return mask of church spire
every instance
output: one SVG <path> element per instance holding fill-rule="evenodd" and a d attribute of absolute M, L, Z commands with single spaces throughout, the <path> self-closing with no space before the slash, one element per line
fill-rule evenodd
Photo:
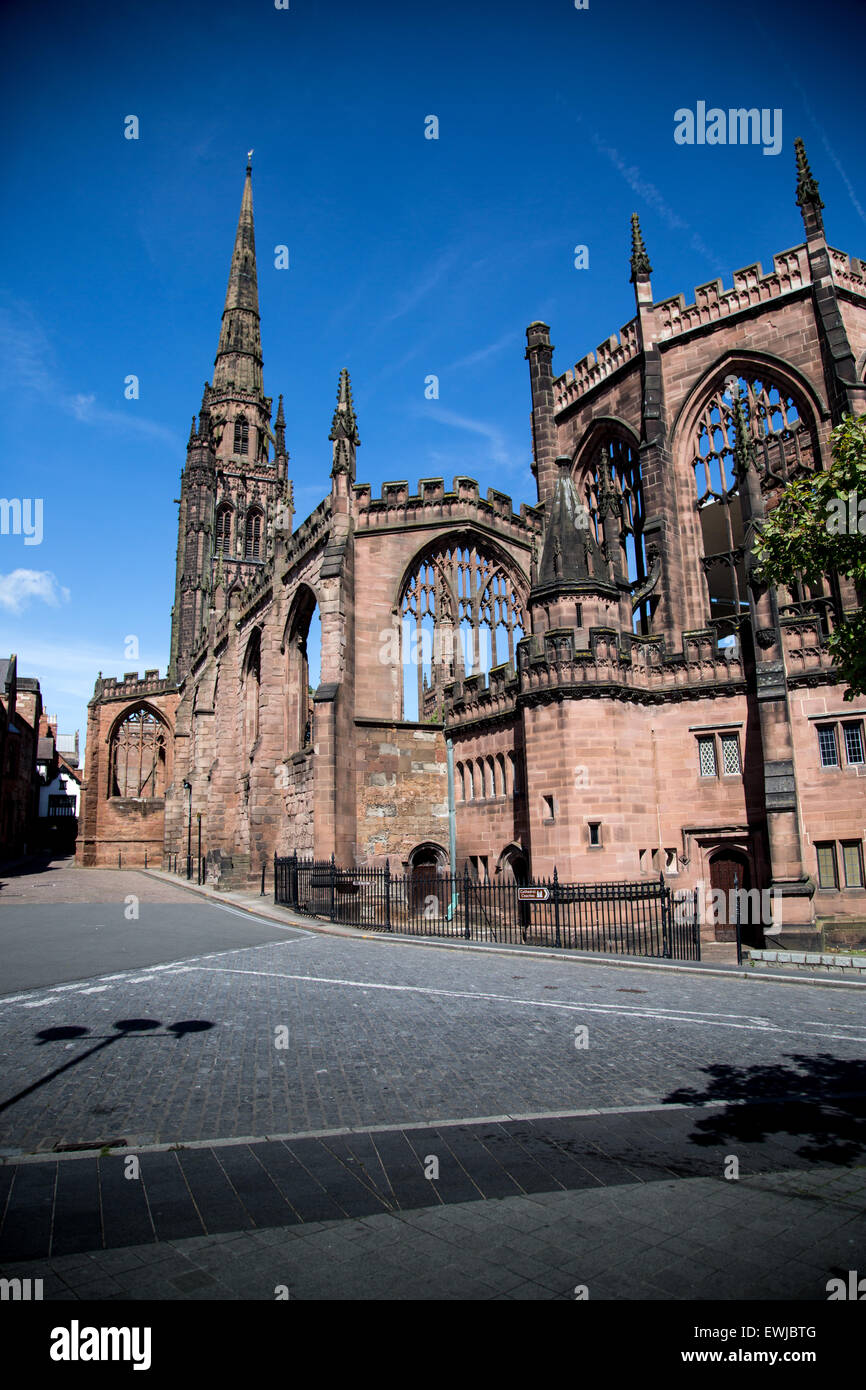
<path fill-rule="evenodd" d="M 214 392 L 220 392 L 232 387 L 241 391 L 262 392 L 262 363 L 251 179 L 251 165 L 248 162 L 230 270 L 213 381 Z"/>

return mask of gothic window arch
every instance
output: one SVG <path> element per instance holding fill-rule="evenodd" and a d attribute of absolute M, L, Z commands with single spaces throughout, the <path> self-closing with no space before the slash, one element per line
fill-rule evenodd
<path fill-rule="evenodd" d="M 443 685 L 473 674 L 488 676 L 491 667 L 504 663 L 515 664 L 516 645 L 525 633 L 524 586 L 513 567 L 493 548 L 472 536 L 438 538 L 414 563 L 400 590 L 401 658 L 403 677 L 403 719 L 426 720 L 441 715 Z"/>
<path fill-rule="evenodd" d="M 247 753 L 251 755 L 259 735 L 259 720 L 261 681 L 261 630 L 256 628 L 249 639 L 243 669 L 243 694 L 244 740 Z"/>
<path fill-rule="evenodd" d="M 234 447 L 233 451 L 235 455 L 247 455 L 249 448 L 249 424 L 245 416 L 242 415 L 236 418 L 234 425 Z"/>
<path fill-rule="evenodd" d="M 321 674 L 321 628 L 320 613 L 315 593 L 304 584 L 296 595 L 286 626 L 283 648 L 285 657 L 284 731 L 286 753 L 290 754 L 312 748 L 314 741 L 314 710 L 313 695 Z"/>
<path fill-rule="evenodd" d="M 707 585 L 711 621 L 720 620 L 720 631 L 732 631 L 751 606 L 745 568 L 745 532 L 735 458 L 737 439 L 737 402 L 741 406 L 747 433 L 747 443 L 755 465 L 766 510 L 771 512 L 789 483 L 802 478 L 821 466 L 812 413 L 803 396 L 774 373 L 772 367 L 756 364 L 735 373 L 732 369 L 718 382 L 699 413 L 691 445 L 691 460 L 695 481 L 695 504 L 699 517 L 703 547 L 702 561 Z M 790 605 L 782 605 L 782 610 L 832 603 L 824 582 L 816 586 L 797 585 L 789 594 Z"/>
<path fill-rule="evenodd" d="M 244 559 L 249 560 L 261 560 L 261 542 L 263 514 L 259 507 L 253 506 L 247 511 L 245 531 L 245 550 Z"/>
<path fill-rule="evenodd" d="M 226 555 L 231 555 L 232 509 L 230 503 L 223 503 L 218 508 L 216 518 L 215 544 L 216 552 Z"/>
<path fill-rule="evenodd" d="M 168 730 L 164 722 L 153 710 L 143 706 L 128 713 L 115 728 L 111 741 L 109 763 L 109 796 L 151 799 L 165 797 Z"/>
<path fill-rule="evenodd" d="M 604 524 L 605 515 L 610 511 L 615 523 L 615 544 L 620 545 L 620 570 L 634 584 L 644 583 L 648 569 L 644 537 L 645 511 L 639 454 L 636 446 L 621 435 L 609 432 L 593 445 L 591 457 L 577 486 L 588 510 L 595 539 L 604 548 L 606 543 Z M 635 632 L 646 634 L 651 631 L 652 601 L 648 596 L 635 609 L 633 623 Z"/>

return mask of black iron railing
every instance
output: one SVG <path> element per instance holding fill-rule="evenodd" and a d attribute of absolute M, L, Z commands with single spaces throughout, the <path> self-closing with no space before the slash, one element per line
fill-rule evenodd
<path fill-rule="evenodd" d="M 303 860 L 296 855 L 274 858 L 274 901 L 302 913 L 365 929 L 457 939 L 566 948 L 603 953 L 700 960 L 700 934 L 697 897 L 690 891 L 674 893 L 661 874 L 658 880 L 616 883 L 561 884 L 556 871 L 551 879 L 535 879 L 526 884 L 478 882 L 467 872 L 453 877 L 449 873 L 392 875 L 389 867 L 345 869 L 330 861 Z"/>

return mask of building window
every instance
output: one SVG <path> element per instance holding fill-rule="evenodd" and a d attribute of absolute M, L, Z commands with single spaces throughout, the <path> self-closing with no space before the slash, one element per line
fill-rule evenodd
<path fill-rule="evenodd" d="M 696 492 L 695 504 L 702 531 L 705 572 L 711 619 L 737 619 L 749 609 L 749 588 L 744 564 L 746 546 L 734 453 L 737 442 L 737 408 L 738 402 L 747 428 L 747 442 L 769 507 L 791 481 L 807 476 L 814 468 L 817 450 L 803 401 L 799 401 L 769 373 L 762 370 L 740 374 L 733 386 L 734 372 L 719 372 L 722 379 L 701 412 L 694 441 L 693 463 Z"/>
<path fill-rule="evenodd" d="M 515 667 L 517 645 L 524 633 L 523 601 L 520 590 L 522 576 L 507 561 L 468 537 L 443 538 L 425 552 L 403 583 L 401 602 L 401 657 L 403 673 L 402 718 L 422 720 L 441 714 L 445 684 L 472 675 L 488 676 L 492 667 L 507 663 Z"/>
<path fill-rule="evenodd" d="M 643 585 L 647 576 L 647 561 L 644 537 L 644 503 L 639 455 L 630 443 L 618 438 L 609 438 L 596 455 L 597 464 L 584 480 L 583 494 L 595 538 L 601 546 L 605 543 L 604 518 L 612 504 L 616 519 L 623 571 L 634 585 Z M 648 634 L 651 629 L 652 608 L 650 598 L 645 598 L 635 608 L 633 624 L 637 633 Z M 576 627 L 582 627 L 582 615 L 578 604 Z"/>
<path fill-rule="evenodd" d="M 715 737 L 698 738 L 700 776 L 705 777 L 717 777 L 717 764 L 715 742 Z"/>
<path fill-rule="evenodd" d="M 739 775 L 741 771 L 739 740 L 737 735 L 721 735 L 722 763 L 723 775 Z"/>
<path fill-rule="evenodd" d="M 237 455 L 247 455 L 249 444 L 249 424 L 245 417 L 242 416 L 235 420 L 234 433 L 234 453 Z"/>
<path fill-rule="evenodd" d="M 216 536 L 215 547 L 217 553 L 230 554 L 231 548 L 231 507 L 224 505 L 218 509 L 216 520 Z"/>
<path fill-rule="evenodd" d="M 676 849 L 665 849 L 665 873 L 672 875 L 678 874 L 679 870 L 678 859 L 678 854 Z"/>
<path fill-rule="evenodd" d="M 846 758 L 849 765 L 860 765 L 864 763 L 864 750 L 863 727 L 862 722 L 843 723 Z"/>
<path fill-rule="evenodd" d="M 247 516 L 245 543 L 245 560 L 260 560 L 260 554 L 262 513 L 256 509 L 251 509 Z"/>
<path fill-rule="evenodd" d="M 818 871 L 819 887 L 823 889 L 838 889 L 838 877 L 835 844 L 831 842 L 821 844 L 816 844 L 817 863 Z"/>
<path fill-rule="evenodd" d="M 845 878 L 845 886 L 851 888 L 863 888 L 864 884 L 862 845 L 860 841 L 842 842 L 842 856 Z"/>
<path fill-rule="evenodd" d="M 547 821 L 552 821 L 555 819 L 554 810 L 554 797 L 546 795 L 542 797 L 544 819 Z"/>
<path fill-rule="evenodd" d="M 112 740 L 110 760 L 109 795 L 134 798 L 160 798 L 164 796 L 166 783 L 166 729 L 160 719 L 148 710 L 142 708 L 131 713 L 118 727 Z"/>
<path fill-rule="evenodd" d="M 592 847 L 601 847 L 601 824 L 597 822 L 588 822 L 589 844 Z"/>
<path fill-rule="evenodd" d="M 835 724 L 817 727 L 821 767 L 838 767 L 839 763 Z"/>

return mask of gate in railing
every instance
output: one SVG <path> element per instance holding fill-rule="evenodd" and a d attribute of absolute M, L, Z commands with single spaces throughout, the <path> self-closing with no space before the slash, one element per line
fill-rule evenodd
<path fill-rule="evenodd" d="M 295 855 L 274 859 L 274 900 L 299 912 L 349 926 L 428 936 L 565 948 L 604 953 L 689 960 L 700 960 L 700 933 L 697 892 L 673 892 L 664 879 L 619 883 L 561 884 L 555 870 L 552 879 L 531 880 L 528 884 L 476 882 L 467 872 L 457 876 L 441 873 L 420 892 L 417 875 L 392 876 L 389 867 L 344 869 L 331 861 L 302 860 Z"/>

